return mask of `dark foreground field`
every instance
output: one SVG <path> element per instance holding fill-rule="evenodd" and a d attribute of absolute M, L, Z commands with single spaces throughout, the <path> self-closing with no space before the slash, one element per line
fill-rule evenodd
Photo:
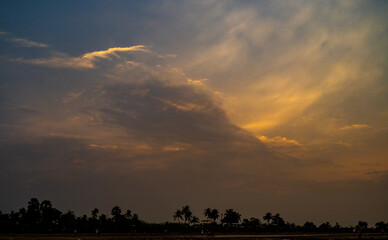
<path fill-rule="evenodd" d="M 323 239 L 333 240 L 360 239 L 359 234 L 281 234 L 277 235 L 273 234 L 263 235 L 218 235 L 214 236 L 194 235 L 124 235 L 126 234 L 118 235 L 86 235 L 80 234 L 76 235 L 72 234 L 10 234 L 8 235 L 0 235 L 0 240 L 132 240 L 136 239 L 143 240 L 163 240 L 182 239 L 187 240 L 191 239 L 196 240 L 207 239 L 224 240 L 254 240 L 256 239 L 261 240 L 268 239 L 291 240 L 325 240 Z M 361 239 L 373 239 L 375 240 L 382 239 L 388 239 L 388 234 L 368 234 L 362 234 Z"/>

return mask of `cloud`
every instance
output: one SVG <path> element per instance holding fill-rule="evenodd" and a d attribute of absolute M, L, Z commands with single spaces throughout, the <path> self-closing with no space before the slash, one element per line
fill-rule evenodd
<path fill-rule="evenodd" d="M 42 43 L 32 41 L 27 39 L 21 38 L 9 38 L 8 41 L 12 42 L 22 47 L 34 47 L 45 48 L 49 47 L 49 45 Z"/>
<path fill-rule="evenodd" d="M 25 59 L 21 58 L 7 59 L 10 61 L 18 62 L 28 64 L 45 66 L 55 68 L 85 69 L 91 69 L 95 68 L 98 61 L 102 59 L 108 59 L 110 60 L 112 56 L 119 57 L 118 53 L 133 52 L 150 52 L 145 46 L 141 45 L 126 47 L 120 47 L 110 48 L 106 50 L 100 51 L 96 51 L 84 54 L 79 57 L 57 57 L 34 59 Z"/>
<path fill-rule="evenodd" d="M 203 86 L 205 81 L 207 81 L 209 80 L 205 78 L 203 79 L 198 79 L 194 80 L 189 78 L 188 80 L 187 78 L 187 83 L 192 84 L 192 85 Z"/>
<path fill-rule="evenodd" d="M 81 69 L 91 69 L 95 67 L 95 64 L 91 61 L 87 59 L 70 57 L 66 58 L 59 57 L 53 57 L 53 58 L 31 59 L 16 58 L 8 59 L 10 61 L 22 63 L 27 64 L 37 65 L 50 67 L 55 68 L 60 68 Z"/>
<path fill-rule="evenodd" d="M 15 34 L 3 31 L 0 31 L 0 35 L 4 35 L 8 36 L 8 38 L 5 38 L 6 41 L 13 43 L 20 47 L 35 48 L 46 48 L 50 47 L 48 44 L 32 41 L 28 39 L 24 38 L 22 38 L 10 37 L 11 36 Z"/>
<path fill-rule="evenodd" d="M 29 108 L 3 107 L 0 111 L 0 151 L 2 195 L 21 194 L 26 198 L 39 193 L 88 212 L 91 199 L 97 202 L 122 200 L 116 204 L 138 207 L 153 220 L 156 214 L 164 222 L 182 202 L 201 207 L 213 206 L 241 209 L 250 215 L 261 215 L 260 209 L 272 209 L 304 220 L 314 215 L 322 222 L 330 208 L 339 219 L 358 219 L 360 212 L 354 213 L 353 209 L 373 201 L 373 207 L 364 209 L 365 216 L 385 216 L 379 209 L 384 205 L 387 193 L 375 190 L 386 188 L 387 180 L 381 181 L 380 175 L 386 176 L 387 163 L 386 128 L 386 115 L 377 113 L 386 112 L 386 50 L 386 17 L 382 18 L 373 3 L 357 2 L 348 5 L 341 2 L 326 4 L 305 1 L 293 2 L 278 1 L 247 3 L 219 1 L 215 2 L 170 2 L 148 5 L 147 12 L 155 11 L 169 17 L 155 21 L 160 15 L 150 20 L 131 15 L 131 20 L 113 24 L 114 18 L 109 17 L 109 28 L 99 27 L 100 31 L 82 32 L 96 44 L 125 43 L 130 39 L 158 48 L 158 52 L 173 52 L 177 55 L 159 54 L 142 45 L 110 49 L 71 56 L 64 54 L 54 54 L 46 58 L 29 59 L 25 57 L 12 60 L 32 65 L 48 66 L 53 69 L 29 67 L 11 63 L 2 64 L 1 100 Z M 374 131 L 351 131 L 365 128 L 347 124 L 351 119 L 370 124 Z M 74 50 L 95 44 L 82 42 L 76 47 L 65 44 L 60 48 Z M 72 195 L 87 202 L 82 208 Z M 95 69 L 95 71 L 68 71 L 63 69 Z M 309 210 L 300 216 L 300 208 Z M 138 52 L 149 53 L 136 58 Z M 382 174 L 367 174 L 380 170 Z M 58 194 L 58 185 L 64 194 Z M 345 134 L 347 128 L 353 134 Z M 22 54 L 27 49 L 18 49 Z"/>
<path fill-rule="evenodd" d="M 282 137 L 278 136 L 271 138 L 264 136 L 259 136 L 258 139 L 264 143 L 270 146 L 282 146 L 293 145 L 297 145 L 297 146 L 301 145 L 297 140 L 293 139 L 287 139 L 286 137 Z"/>
<path fill-rule="evenodd" d="M 254 172 L 257 164 L 261 161 L 260 167 L 264 168 L 267 162 L 274 157 L 262 143 L 252 135 L 232 123 L 218 103 L 212 91 L 204 85 L 193 84 L 179 69 L 161 65 L 153 65 L 119 59 L 112 64 L 102 62 L 101 74 L 94 76 L 91 71 L 84 74 L 93 80 L 82 79 L 84 84 L 77 88 L 58 89 L 58 94 L 48 96 L 46 91 L 39 96 L 46 99 L 39 115 L 33 118 L 12 120 L 16 124 L 27 126 L 33 130 L 18 134 L 22 135 L 45 136 L 63 139 L 72 139 L 85 149 L 85 153 L 79 153 L 80 158 L 69 154 L 70 159 L 75 158 L 88 160 L 92 151 L 115 152 L 111 159 L 96 161 L 102 166 L 95 166 L 95 169 L 106 169 L 106 171 L 139 173 L 143 171 L 164 170 L 177 166 L 188 171 L 188 165 L 200 172 L 205 164 L 230 172 Z M 79 59 L 85 57 L 90 63 L 113 56 L 121 52 L 136 51 L 144 47 L 140 46 L 132 48 L 117 48 L 82 55 Z M 252 168 L 238 167 L 240 159 L 246 159 Z M 79 73 L 70 75 L 76 79 Z M 149 58 L 158 57 L 150 54 Z"/>
<path fill-rule="evenodd" d="M 201 32 L 195 39 L 201 43 L 201 47 L 194 47 L 188 57 L 184 59 L 185 69 L 196 78 L 202 78 L 204 74 L 218 90 L 235 98 L 232 106 L 226 106 L 227 113 L 234 123 L 258 135 L 270 133 L 278 127 L 284 126 L 300 117 L 314 105 L 327 101 L 335 103 L 335 99 L 344 99 L 355 95 L 356 89 L 364 89 L 377 83 L 383 76 L 385 61 L 377 49 L 386 49 L 386 43 L 379 36 L 384 35 L 384 19 L 375 17 L 371 11 L 367 13 L 369 17 L 360 17 L 359 12 L 364 3 L 346 4 L 319 4 L 311 2 L 290 2 L 284 3 L 275 1 L 267 4 L 263 3 L 242 5 L 238 3 L 213 3 L 205 6 L 214 10 L 211 16 L 199 13 L 201 21 L 208 23 L 201 25 Z M 372 38 L 379 47 L 370 45 Z M 349 19 L 359 24 L 349 25 Z M 364 59 L 373 59 L 373 63 Z M 273 9 L 270 13 L 265 9 Z"/>
<path fill-rule="evenodd" d="M 82 59 L 86 59 L 90 61 L 94 61 L 99 58 L 108 58 L 112 55 L 113 55 L 117 57 L 119 56 L 115 53 L 124 52 L 140 51 L 143 52 L 150 52 L 149 50 L 144 47 L 146 46 L 140 45 L 136 45 L 138 46 L 124 47 L 118 47 L 110 48 L 106 50 L 101 51 L 97 51 L 89 53 L 87 53 L 81 56 Z"/>
<path fill-rule="evenodd" d="M 347 125 L 343 127 L 339 128 L 342 130 L 348 130 L 363 129 L 372 127 L 370 125 L 362 124 L 353 124 L 351 125 Z"/>

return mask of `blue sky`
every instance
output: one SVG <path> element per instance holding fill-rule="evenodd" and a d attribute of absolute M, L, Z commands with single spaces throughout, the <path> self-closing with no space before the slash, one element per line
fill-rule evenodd
<path fill-rule="evenodd" d="M 373 223 L 387 220 L 385 206 L 387 199 L 388 168 L 387 47 L 387 5 L 385 1 L 105 1 L 0 1 L 0 137 L 1 191 L 0 210 L 5 211 L 19 208 L 31 197 L 50 200 L 62 210 L 73 209 L 78 213 L 89 213 L 95 206 L 107 213 L 115 204 L 131 209 L 147 221 L 171 221 L 173 212 L 184 204 L 190 204 L 198 216 L 207 207 L 220 209 L 234 208 L 246 217 L 260 217 L 268 211 L 278 212 L 288 221 L 338 222 L 347 225 L 363 220 Z"/>

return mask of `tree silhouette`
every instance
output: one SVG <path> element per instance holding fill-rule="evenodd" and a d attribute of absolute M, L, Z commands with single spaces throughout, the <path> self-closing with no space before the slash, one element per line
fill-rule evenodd
<path fill-rule="evenodd" d="M 309 232 L 313 232 L 316 231 L 316 227 L 317 228 L 315 224 L 312 222 L 307 221 L 303 226 L 304 230 Z"/>
<path fill-rule="evenodd" d="M 116 221 L 116 222 L 120 220 L 121 214 L 121 210 L 119 206 L 114 206 L 116 207 L 113 207 L 111 211 L 111 215 L 113 216 L 114 221 Z"/>
<path fill-rule="evenodd" d="M 26 218 L 28 225 L 32 228 L 29 230 L 37 230 L 37 225 L 41 222 L 40 209 L 40 204 L 37 198 L 31 198 L 29 202 L 28 203 L 26 214 Z"/>
<path fill-rule="evenodd" d="M 284 227 L 285 223 L 286 222 L 282 219 L 284 218 L 281 218 L 279 213 L 276 213 L 276 214 L 272 216 L 271 220 L 273 225 L 278 229 L 276 230 L 279 230 Z"/>
<path fill-rule="evenodd" d="M 43 200 L 40 204 L 40 211 L 42 228 L 47 229 L 48 229 L 49 232 L 51 232 L 59 222 L 61 214 L 62 214 L 60 211 L 52 207 L 52 203 L 51 202 L 47 200 Z"/>
<path fill-rule="evenodd" d="M 211 212 L 210 217 L 210 219 L 214 220 L 212 221 L 215 222 L 219 217 L 219 213 L 217 209 L 213 209 Z"/>
<path fill-rule="evenodd" d="M 217 209 L 214 209 L 206 208 L 203 213 L 206 218 L 207 216 L 207 219 L 209 219 L 213 220 L 214 223 L 219 217 L 219 213 Z"/>
<path fill-rule="evenodd" d="M 63 228 L 63 231 L 66 232 L 74 232 L 74 231 L 76 228 L 76 217 L 73 212 L 69 210 L 64 214 L 62 214 L 60 220 L 60 224 Z"/>
<path fill-rule="evenodd" d="M 271 212 L 267 212 L 263 217 L 263 220 L 267 221 L 267 225 L 270 225 L 270 221 L 272 220 L 272 213 Z"/>
<path fill-rule="evenodd" d="M 131 210 L 127 210 L 125 214 L 124 215 L 126 219 L 131 220 L 133 216 L 132 217 L 132 213 Z"/>
<path fill-rule="evenodd" d="M 207 219 L 211 219 L 211 215 L 212 211 L 210 208 L 206 208 L 203 213 L 204 215 Z"/>
<path fill-rule="evenodd" d="M 368 223 L 364 221 L 359 221 L 356 227 L 356 229 L 360 232 L 364 230 L 365 229 L 367 229 L 368 225 Z"/>
<path fill-rule="evenodd" d="M 136 225 L 137 224 L 139 224 L 140 220 L 138 214 L 133 214 L 132 219 L 132 223 Z"/>
<path fill-rule="evenodd" d="M 244 227 L 252 230 L 256 230 L 256 229 L 260 228 L 261 222 L 258 218 L 253 218 L 253 217 L 249 219 L 246 219 L 248 218 L 243 219 L 242 223 L 244 226 Z"/>
<path fill-rule="evenodd" d="M 229 225 L 234 223 L 238 223 L 239 222 L 241 218 L 241 214 L 240 214 L 236 212 L 232 209 L 226 209 L 225 211 L 224 218 L 220 221 L 223 223 L 227 223 Z"/>
<path fill-rule="evenodd" d="M 382 221 L 378 222 L 375 224 L 375 227 L 379 232 L 384 233 L 386 228 L 388 227 L 388 223 L 385 223 Z"/>
<path fill-rule="evenodd" d="M 111 210 L 111 218 L 104 214 L 98 215 L 100 211 L 96 208 L 92 209 L 90 217 L 86 215 L 77 217 L 71 210 L 63 213 L 56 209 L 48 199 L 41 202 L 35 198 L 31 198 L 28 202 L 26 208 L 21 208 L 17 211 L 12 211 L 9 213 L 4 213 L 0 211 L 0 233 L 4 234 L 15 233 L 92 233 L 96 232 L 107 233 L 127 233 L 133 230 L 144 233 L 181 232 L 197 232 L 201 229 L 195 224 L 199 222 L 199 217 L 194 216 L 189 206 L 187 205 L 176 211 L 173 216 L 174 220 L 183 221 L 189 225 L 174 224 L 162 223 L 164 224 L 148 223 L 140 220 L 138 215 L 127 209 L 124 215 L 119 206 L 114 206 Z M 298 231 L 311 232 L 348 232 L 354 229 L 349 227 L 342 227 L 337 223 L 333 228 L 328 221 L 321 224 L 318 229 L 313 222 L 307 222 L 302 226 L 293 223 L 285 222 L 279 213 L 273 214 L 269 212 L 263 218 L 266 222 L 268 232 L 275 230 L 285 232 L 294 232 Z M 231 229 L 222 225 L 218 226 L 214 222 L 220 217 L 217 209 L 206 208 L 203 213 L 208 219 L 212 219 L 213 223 L 203 229 L 206 230 L 217 230 L 217 232 L 230 232 Z M 239 228 L 238 232 L 258 231 L 262 226 L 259 218 L 245 218 L 242 223 L 244 228 Z M 226 209 L 221 222 L 229 226 L 240 222 L 242 216 L 232 209 Z M 361 233 L 367 231 L 372 231 L 373 229 L 368 229 L 368 222 L 359 221 L 355 229 L 359 231 L 359 236 L 361 239 Z M 375 225 L 375 232 L 385 232 L 388 226 L 386 222 L 377 222 Z"/>
<path fill-rule="evenodd" d="M 325 232 L 329 232 L 331 229 L 332 228 L 330 223 L 328 222 L 324 222 L 326 223 L 322 223 L 318 228 L 319 230 Z"/>
<path fill-rule="evenodd" d="M 183 220 L 183 216 L 182 211 L 178 209 L 179 210 L 176 210 L 173 216 L 175 222 L 176 218 L 177 219 L 179 224 L 181 219 L 182 220 Z"/>
<path fill-rule="evenodd" d="M 187 205 L 183 207 L 181 211 L 183 215 L 185 223 L 187 222 L 191 222 L 190 221 L 193 216 L 193 214 L 189 206 Z"/>
<path fill-rule="evenodd" d="M 190 222 L 190 223 L 194 224 L 199 223 L 199 218 L 195 216 L 192 216 Z"/>
<path fill-rule="evenodd" d="M 98 208 L 94 208 L 91 212 L 92 218 L 94 220 L 96 220 L 99 212 L 99 209 Z"/>

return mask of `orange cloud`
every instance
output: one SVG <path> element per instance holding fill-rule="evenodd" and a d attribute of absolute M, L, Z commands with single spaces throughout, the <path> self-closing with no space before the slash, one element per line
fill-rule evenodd
<path fill-rule="evenodd" d="M 100 51 L 96 51 L 89 53 L 84 54 L 81 58 L 83 59 L 87 59 L 91 61 L 93 61 L 97 58 L 107 58 L 111 55 L 113 55 L 117 56 L 116 53 L 119 52 L 141 51 L 144 52 L 150 52 L 150 51 L 146 49 L 144 45 L 135 45 L 137 46 L 127 47 L 118 47 L 110 48 L 106 50 Z"/>
<path fill-rule="evenodd" d="M 137 46 L 125 47 L 120 47 L 110 48 L 106 50 L 87 53 L 79 57 L 57 57 L 34 59 L 25 59 L 21 58 L 13 59 L 7 59 L 10 61 L 25 63 L 27 64 L 40 65 L 56 68 L 62 68 L 85 69 L 90 69 L 95 68 L 95 62 L 99 59 L 110 59 L 111 55 L 118 57 L 117 52 L 130 52 L 134 51 L 141 52 L 151 52 L 142 45 L 135 45 Z"/>
<path fill-rule="evenodd" d="M 371 126 L 364 124 L 354 124 L 350 125 L 347 125 L 339 129 L 344 130 L 348 130 L 359 129 L 370 128 Z"/>
<path fill-rule="evenodd" d="M 270 138 L 266 136 L 259 136 L 258 139 L 265 144 L 273 146 L 280 146 L 297 145 L 297 146 L 301 145 L 297 140 L 293 139 L 288 139 L 285 137 L 275 136 L 277 137 Z"/>
<path fill-rule="evenodd" d="M 119 148 L 115 145 L 101 145 L 93 144 L 89 144 L 89 147 L 93 148 L 102 149 L 116 149 Z"/>
<path fill-rule="evenodd" d="M 163 150 L 166 151 L 181 151 L 186 149 L 182 147 L 172 146 L 166 146 L 168 147 L 164 147 Z"/>

